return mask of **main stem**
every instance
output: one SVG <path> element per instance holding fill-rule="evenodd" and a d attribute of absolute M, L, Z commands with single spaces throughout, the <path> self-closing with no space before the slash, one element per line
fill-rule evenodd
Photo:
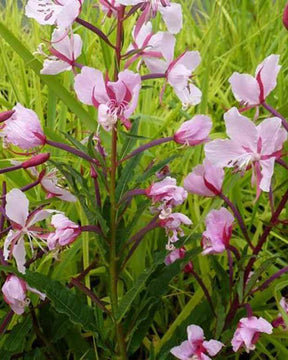
<path fill-rule="evenodd" d="M 115 323 L 118 348 L 121 360 L 126 360 L 127 358 L 125 338 L 121 324 L 117 322 L 116 317 L 118 305 L 118 299 L 117 284 L 118 280 L 117 267 L 116 240 L 117 225 L 116 208 L 117 207 L 115 194 L 117 166 L 117 128 L 113 126 L 112 132 L 111 155 L 110 189 L 110 229 L 111 233 L 110 248 L 110 291 L 112 311 Z M 116 59 L 114 77 L 114 81 L 117 81 L 120 67 L 122 42 L 123 26 L 123 20 L 125 7 L 121 6 L 118 11 L 117 18 L 117 29 L 115 53 Z"/>

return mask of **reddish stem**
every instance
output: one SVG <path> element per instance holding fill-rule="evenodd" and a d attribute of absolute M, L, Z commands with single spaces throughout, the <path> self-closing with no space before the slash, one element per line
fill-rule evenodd
<path fill-rule="evenodd" d="M 264 101 L 260 104 L 273 115 L 281 119 L 283 127 L 285 128 L 288 133 L 288 125 L 287 121 L 284 117 L 283 115 L 282 115 L 275 109 L 269 105 Z"/>

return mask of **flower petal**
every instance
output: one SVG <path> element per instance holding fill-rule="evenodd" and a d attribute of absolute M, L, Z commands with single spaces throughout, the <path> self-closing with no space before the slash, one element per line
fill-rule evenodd
<path fill-rule="evenodd" d="M 27 218 L 28 218 L 29 210 L 29 201 L 24 193 L 20 190 L 15 188 L 8 192 L 6 196 L 6 206 L 5 208 L 6 214 L 10 220 L 18 224 L 18 225 L 25 226 Z"/>
<path fill-rule="evenodd" d="M 259 104 L 260 90 L 257 80 L 252 76 L 248 74 L 241 74 L 235 71 L 229 79 L 229 83 L 231 84 L 233 94 L 237 101 L 247 103 L 245 104 L 251 105 L 255 105 Z"/>
<path fill-rule="evenodd" d="M 160 12 L 169 32 L 173 34 L 177 34 L 181 30 L 183 25 L 182 12 L 182 8 L 180 4 L 176 3 L 171 3 L 170 5 L 163 7 L 165 6 L 159 6 L 159 12 Z"/>
<path fill-rule="evenodd" d="M 256 70 L 255 77 L 257 77 L 257 75 L 261 70 L 260 76 L 264 89 L 264 97 L 265 99 L 276 86 L 277 84 L 277 77 L 279 72 L 282 66 L 278 65 L 278 64 L 280 56 L 278 55 L 273 54 L 269 56 L 260 64 L 259 64 Z"/>

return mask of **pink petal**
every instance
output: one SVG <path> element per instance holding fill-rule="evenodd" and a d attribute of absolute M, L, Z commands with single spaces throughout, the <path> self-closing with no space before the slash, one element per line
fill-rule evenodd
<path fill-rule="evenodd" d="M 224 118 L 225 122 L 227 135 L 234 141 L 239 143 L 239 145 L 247 147 L 253 151 L 257 151 L 257 144 L 258 136 L 257 129 L 253 122 L 246 117 L 240 114 L 235 106 L 228 111 L 224 114 Z"/>
<path fill-rule="evenodd" d="M 204 340 L 203 345 L 206 349 L 210 356 L 214 356 L 221 350 L 224 345 L 224 344 L 219 341 L 215 340 L 208 340 L 210 341 L 205 341 Z"/>
<path fill-rule="evenodd" d="M 109 99 L 107 95 L 104 80 L 103 75 L 100 71 L 93 68 L 87 67 L 83 67 L 80 74 L 75 77 L 75 81 L 74 86 L 78 99 L 85 104 L 89 105 L 93 105 L 92 98 L 94 90 L 94 95 L 99 103 L 106 103 Z"/>
<path fill-rule="evenodd" d="M 171 3 L 170 5 L 163 7 L 164 6 L 159 6 L 159 11 L 161 14 L 169 32 L 173 34 L 175 34 L 179 33 L 182 28 L 183 24 L 181 23 L 183 22 L 182 15 L 182 8 L 180 4 L 176 3 Z"/>
<path fill-rule="evenodd" d="M 79 14 L 80 13 L 81 3 L 77 0 L 69 0 L 71 1 L 67 1 L 66 0 L 67 4 L 63 6 L 61 10 L 57 16 L 56 21 L 58 27 L 63 29 L 70 27 Z"/>
<path fill-rule="evenodd" d="M 193 343 L 204 339 L 204 334 L 203 329 L 199 326 L 195 325 L 191 325 L 187 327 L 187 333 L 189 342 L 193 344 Z"/>
<path fill-rule="evenodd" d="M 192 347 L 189 341 L 183 341 L 180 346 L 173 347 L 170 351 L 175 357 L 181 360 L 185 360 L 190 359 L 194 352 L 194 347 Z"/>
<path fill-rule="evenodd" d="M 229 82 L 231 85 L 233 94 L 237 101 L 247 103 L 245 104 L 251 105 L 255 105 L 259 104 L 260 89 L 257 80 L 252 76 L 248 74 L 240 74 L 236 72 L 232 74 L 233 75 L 229 78 Z"/>
<path fill-rule="evenodd" d="M 26 270 L 26 269 L 24 265 L 26 262 L 26 253 L 24 241 L 24 238 L 20 238 L 22 239 L 18 240 L 17 244 L 14 245 L 12 254 L 15 259 L 17 266 L 18 271 L 21 273 L 25 274 Z"/>
<path fill-rule="evenodd" d="M 198 67 L 201 61 L 201 57 L 199 52 L 197 51 L 187 51 L 181 56 L 180 56 L 178 61 L 177 62 L 178 64 L 182 64 L 183 65 L 188 69 L 189 69 L 191 73 Z"/>
<path fill-rule="evenodd" d="M 41 71 L 40 72 L 41 74 L 50 75 L 55 75 L 60 73 L 64 71 L 70 71 L 72 68 L 72 66 L 66 62 L 59 60 L 50 60 L 46 59 L 43 64 L 43 67 Z"/>
<path fill-rule="evenodd" d="M 282 149 L 284 143 L 287 139 L 287 131 L 282 127 L 282 123 L 280 118 L 274 117 L 263 120 L 257 127 L 258 137 L 261 138 L 262 147 L 261 151 L 262 155 L 270 155 Z"/>
<path fill-rule="evenodd" d="M 46 296 L 45 294 L 41 292 L 36 289 L 31 287 L 27 284 L 27 290 L 28 290 L 36 294 L 40 297 L 41 300 L 45 300 Z"/>
<path fill-rule="evenodd" d="M 275 158 L 271 158 L 264 161 L 260 161 L 261 171 L 262 179 L 261 177 L 260 185 L 260 189 L 266 192 L 268 192 L 270 191 L 271 179 L 273 175 L 274 169 Z"/>
<path fill-rule="evenodd" d="M 18 224 L 18 225 L 25 226 L 27 218 L 28 218 L 29 210 L 29 202 L 26 196 L 21 190 L 17 189 L 12 189 L 6 196 L 6 201 L 7 201 L 5 209 L 7 215 L 9 219 Z"/>
<path fill-rule="evenodd" d="M 261 71 L 260 75 L 261 79 L 264 89 L 264 97 L 265 99 L 276 86 L 277 84 L 277 77 L 279 72 L 281 68 L 278 64 L 280 56 L 272 54 L 272 55 L 268 56 L 261 64 L 259 64 L 256 70 L 255 76 L 256 78 L 260 70 Z"/>
<path fill-rule="evenodd" d="M 241 156 L 243 155 L 244 151 L 239 144 L 231 140 L 226 140 L 218 139 L 213 141 L 206 144 L 204 148 L 206 157 L 213 165 L 220 167 L 233 167 L 233 161 L 237 160 Z"/>
<path fill-rule="evenodd" d="M 196 105 L 200 103 L 201 101 L 202 94 L 201 90 L 194 85 L 190 83 L 189 85 L 182 90 L 180 90 L 176 88 L 174 88 L 174 90 L 176 94 L 184 106 Z"/>

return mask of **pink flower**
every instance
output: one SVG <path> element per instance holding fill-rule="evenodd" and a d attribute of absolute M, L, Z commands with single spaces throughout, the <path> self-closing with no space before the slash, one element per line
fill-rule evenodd
<path fill-rule="evenodd" d="M 171 243 L 177 242 L 179 239 L 179 235 L 180 237 L 184 236 L 184 233 L 181 227 L 182 224 L 187 225 L 191 225 L 192 221 L 185 215 L 181 213 L 172 213 L 172 214 L 164 216 L 161 213 L 159 217 L 160 219 L 159 223 L 161 227 L 164 228 L 168 237 L 168 244 L 166 245 L 166 249 L 169 250 L 173 250 L 175 246 Z"/>
<path fill-rule="evenodd" d="M 182 103 L 184 108 L 192 105 L 196 105 L 200 103 L 202 95 L 201 91 L 193 84 L 190 79 L 193 71 L 197 68 L 200 63 L 201 59 L 200 55 L 198 51 L 187 51 L 182 54 L 175 60 L 170 62 L 166 72 L 167 81 L 173 88 L 176 94 Z"/>
<path fill-rule="evenodd" d="M 81 234 L 80 226 L 70 220 L 62 214 L 57 214 L 52 216 L 51 224 L 55 227 L 55 232 L 49 234 L 47 241 L 49 250 L 54 250 L 55 248 L 65 246 L 70 244 L 75 241 L 77 237 Z"/>
<path fill-rule="evenodd" d="M 152 199 L 153 204 L 160 202 L 164 203 L 165 206 L 169 207 L 173 207 L 182 204 L 186 200 L 187 196 L 187 192 L 183 188 L 176 185 L 176 179 L 170 177 L 166 177 L 165 179 L 159 182 L 152 184 L 146 191 L 146 195 Z"/>
<path fill-rule="evenodd" d="M 229 79 L 232 89 L 234 96 L 237 100 L 248 106 L 256 106 L 260 104 L 265 101 L 265 99 L 276 86 L 278 82 L 276 82 L 278 73 L 281 67 L 278 64 L 279 59 L 279 55 L 274 55 L 274 54 L 267 57 L 262 63 L 258 65 L 255 73 L 255 77 L 248 74 L 242 74 L 235 72 Z"/>
<path fill-rule="evenodd" d="M 81 38 L 78 34 L 74 34 L 68 35 L 67 31 L 59 29 L 55 29 L 52 35 L 51 46 L 49 50 L 53 56 L 49 57 L 44 61 L 43 68 L 40 73 L 42 74 L 53 75 L 58 74 L 64 71 L 69 71 L 74 69 L 76 59 L 80 56 L 82 49 L 82 42 Z"/>
<path fill-rule="evenodd" d="M 5 121 L 4 125 L 0 134 L 0 136 L 4 138 L 4 142 L 7 144 L 12 144 L 21 148 L 25 150 L 28 150 L 41 145 L 45 145 L 43 139 L 39 139 L 35 134 L 40 134 L 42 138 L 45 138 L 40 122 L 35 112 L 22 106 L 19 102 L 13 109 L 14 111 L 13 115 L 9 119 Z"/>
<path fill-rule="evenodd" d="M 212 122 L 209 116 L 201 115 L 195 115 L 192 119 L 184 122 L 177 131 L 174 135 L 174 141 L 180 144 L 191 146 L 195 146 L 208 141 L 210 137 L 208 137 L 212 127 Z"/>
<path fill-rule="evenodd" d="M 117 2 L 125 6 L 143 4 L 142 9 L 144 9 L 142 15 L 140 16 L 139 23 L 138 27 L 141 27 L 143 23 L 148 21 L 151 17 L 155 17 L 158 11 L 160 13 L 165 23 L 167 28 L 170 33 L 174 34 L 178 33 L 181 29 L 183 25 L 182 13 L 182 9 L 181 5 L 176 3 L 172 3 L 168 0 L 118 0 Z"/>
<path fill-rule="evenodd" d="M 251 166 L 256 180 L 258 195 L 261 190 L 268 192 L 270 188 L 270 184 L 274 169 L 274 162 L 280 155 L 283 144 L 287 138 L 287 133 L 281 126 L 281 120 L 276 117 L 266 119 L 257 126 L 245 116 L 241 115 L 235 107 L 225 113 L 224 118 L 225 119 L 226 131 L 230 139 L 221 140 L 217 139 L 205 145 L 205 151 L 206 157 L 213 165 L 221 167 L 234 167 L 244 173 L 247 168 Z"/>
<path fill-rule="evenodd" d="M 14 313 L 20 315 L 24 313 L 25 307 L 29 304 L 29 300 L 26 296 L 27 290 L 37 294 L 41 299 L 45 301 L 46 295 L 31 287 L 23 280 L 19 278 L 14 275 L 8 275 L 3 286 L 2 285 L 2 290 L 4 297 L 5 302 L 10 306 Z"/>
<path fill-rule="evenodd" d="M 12 226 L 12 230 L 10 230 L 4 242 L 4 257 L 6 261 L 12 254 L 15 259 L 19 273 L 25 273 L 25 266 L 26 252 L 24 240 L 25 235 L 29 238 L 31 249 L 33 249 L 33 245 L 32 240 L 36 240 L 38 245 L 41 246 L 36 239 L 39 239 L 45 241 L 46 237 L 44 230 L 38 227 L 35 227 L 35 223 L 48 218 L 53 211 L 51 210 L 43 210 L 39 209 L 34 211 L 29 214 L 29 202 L 25 194 L 20 189 L 12 189 L 6 196 L 6 208 L 5 206 L 6 215 L 9 219 Z"/>
<path fill-rule="evenodd" d="M 235 333 L 231 342 L 234 352 L 237 352 L 241 347 L 245 347 L 246 352 L 248 352 L 255 349 L 255 345 L 259 338 L 260 333 L 264 333 L 271 334 L 273 330 L 272 326 L 269 322 L 262 318 L 263 317 L 258 318 L 253 316 L 247 318 L 243 318 L 239 321 L 237 329 Z"/>
<path fill-rule="evenodd" d="M 273 319 L 272 325 L 273 327 L 277 327 L 282 326 L 283 328 L 287 330 L 287 327 L 285 322 L 280 312 L 278 316 L 274 321 Z M 280 301 L 280 305 L 285 313 L 288 314 L 288 306 L 287 299 L 284 297 L 282 297 Z"/>
<path fill-rule="evenodd" d="M 202 243 L 203 250 L 202 255 L 211 254 L 218 254 L 224 252 L 228 246 L 231 238 L 232 232 L 232 226 L 234 218 L 231 214 L 227 209 L 222 207 L 218 210 L 211 210 L 208 214 L 205 221 L 206 225 L 206 230 L 203 232 Z"/>
<path fill-rule="evenodd" d="M 203 165 L 199 165 L 195 167 L 191 173 L 184 179 L 184 188 L 190 193 L 199 195 L 204 196 L 212 197 L 220 194 L 222 190 L 222 186 L 224 178 L 224 172 L 223 168 L 214 166 L 205 158 Z"/>
<path fill-rule="evenodd" d="M 80 101 L 88 105 L 94 105 L 98 110 L 98 122 L 106 130 L 111 130 L 119 118 L 126 128 L 130 128 L 129 118 L 136 108 L 138 100 L 139 93 L 141 86 L 141 79 L 140 75 L 128 70 L 123 71 L 119 73 L 117 82 L 112 82 L 107 79 L 103 80 L 103 74 L 98 70 L 88 67 L 83 67 L 81 73 L 75 77 L 75 90 Z"/>
<path fill-rule="evenodd" d="M 202 328 L 196 325 L 189 325 L 187 329 L 188 340 L 184 341 L 180 346 L 173 347 L 170 352 L 177 358 L 181 360 L 207 360 L 211 359 L 207 354 L 211 356 L 215 356 L 222 348 L 224 344 L 216 340 L 212 340 L 206 341 L 204 335 Z"/>
<path fill-rule="evenodd" d="M 84 0 L 29 0 L 25 8 L 25 15 L 30 18 L 34 18 L 39 24 L 44 25 L 57 25 L 59 28 L 64 29 L 70 27 L 78 16 L 80 14 Z"/>
<path fill-rule="evenodd" d="M 173 59 L 175 43 L 175 37 L 167 32 L 158 32 L 154 35 L 152 31 L 152 26 L 151 22 L 146 22 L 148 23 L 142 25 L 142 26 L 138 32 L 136 31 L 136 27 L 134 27 L 133 32 L 133 40 L 127 50 L 127 53 L 138 51 L 126 62 L 125 67 L 127 67 L 136 60 L 140 57 L 145 63 L 151 73 L 165 73 L 168 65 Z"/>
<path fill-rule="evenodd" d="M 177 248 L 173 250 L 166 256 L 165 260 L 165 264 L 168 265 L 169 265 L 175 262 L 176 260 L 184 258 L 185 256 L 186 251 L 184 247 L 180 247 L 182 248 Z"/>
<path fill-rule="evenodd" d="M 182 248 L 177 248 L 171 251 L 170 252 L 166 257 L 165 260 L 165 265 L 167 265 L 167 266 L 175 262 L 176 260 L 181 259 L 185 257 L 186 251 L 185 247 L 180 247 Z M 191 261 L 189 261 L 185 266 L 182 270 L 186 273 L 190 273 L 192 270 L 193 272 L 193 265 Z"/>

